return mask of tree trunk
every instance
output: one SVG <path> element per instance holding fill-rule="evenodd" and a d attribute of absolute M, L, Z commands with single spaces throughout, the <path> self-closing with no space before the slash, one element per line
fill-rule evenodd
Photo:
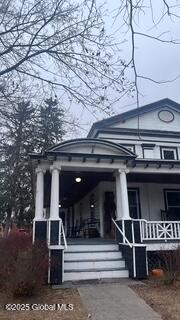
<path fill-rule="evenodd" d="M 8 235 L 9 229 L 11 224 L 11 220 L 12 210 L 11 208 L 8 208 L 7 212 L 7 216 L 5 226 L 4 233 L 4 237 L 7 237 Z"/>

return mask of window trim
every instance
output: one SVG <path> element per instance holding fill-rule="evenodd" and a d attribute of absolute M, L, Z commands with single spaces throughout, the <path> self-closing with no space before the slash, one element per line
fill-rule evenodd
<path fill-rule="evenodd" d="M 168 147 L 164 146 L 160 146 L 160 153 L 161 159 L 166 160 L 179 160 L 178 157 L 178 152 L 177 147 L 175 147 L 171 146 L 173 147 L 166 146 Z M 163 155 L 163 150 L 168 150 L 172 151 L 173 149 L 175 157 L 174 159 L 165 159 Z"/>
<path fill-rule="evenodd" d="M 153 148 L 157 145 L 150 143 L 152 144 L 148 143 L 143 143 L 141 144 L 142 148 L 150 148 L 155 149 Z"/>

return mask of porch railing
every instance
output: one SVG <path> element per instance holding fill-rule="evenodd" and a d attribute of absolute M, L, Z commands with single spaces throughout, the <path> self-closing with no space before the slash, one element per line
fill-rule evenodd
<path fill-rule="evenodd" d="M 61 219 L 61 224 L 60 235 L 60 239 L 63 238 L 63 240 L 64 248 L 67 249 L 67 244 L 65 232 L 64 227 L 62 220 Z"/>
<path fill-rule="evenodd" d="M 130 248 L 134 247 L 132 245 L 127 238 L 121 229 L 113 218 L 112 219 L 112 220 L 115 226 L 122 236 L 123 238 L 123 243 L 127 244 Z"/>
<path fill-rule="evenodd" d="M 56 245 L 64 247 L 64 249 L 67 249 L 67 244 L 64 228 L 63 223 L 61 218 L 58 223 L 59 223 L 59 230 L 58 243 L 56 243 Z M 51 223 L 54 221 L 50 220 L 49 220 L 47 224 L 47 228 L 48 228 L 47 232 L 48 236 L 47 242 L 50 247 L 51 244 L 51 239 L 50 241 L 51 233 Z M 57 241 L 56 239 L 55 243 Z"/>
<path fill-rule="evenodd" d="M 152 240 L 156 241 L 165 240 L 163 241 L 172 240 L 180 240 L 180 221 L 154 221 L 140 220 L 141 222 L 141 235 L 142 241 L 147 240 Z"/>
<path fill-rule="evenodd" d="M 134 243 L 134 238 L 132 235 L 132 239 L 129 241 L 127 237 L 126 237 L 124 225 L 119 226 L 116 221 L 113 218 L 112 220 L 118 232 L 119 232 L 121 236 L 118 240 L 117 233 L 116 236 L 116 240 L 119 245 L 119 247 L 125 260 L 127 267 L 128 265 L 129 275 L 130 277 L 139 279 L 140 278 L 146 278 L 148 273 L 147 257 L 146 250 L 146 245 L 137 243 Z M 134 232 L 133 225 L 132 223 L 130 227 L 130 228 L 132 230 L 132 234 Z M 138 258 L 141 257 L 141 259 Z"/>

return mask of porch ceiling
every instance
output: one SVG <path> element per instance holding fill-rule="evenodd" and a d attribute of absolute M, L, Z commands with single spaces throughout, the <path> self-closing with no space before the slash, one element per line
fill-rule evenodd
<path fill-rule="evenodd" d="M 114 181 L 113 173 L 111 172 L 88 172 L 62 171 L 60 175 L 60 193 L 59 195 L 60 201 L 63 207 L 68 207 L 79 201 L 88 193 L 94 188 L 97 186 L 100 181 Z M 50 196 L 51 178 L 50 174 L 47 172 L 45 176 L 45 206 L 49 207 L 50 200 Z M 81 182 L 77 183 L 75 180 L 76 177 L 81 177 Z"/>

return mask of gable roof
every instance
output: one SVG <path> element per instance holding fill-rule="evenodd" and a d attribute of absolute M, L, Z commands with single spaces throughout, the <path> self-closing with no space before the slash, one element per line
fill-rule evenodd
<path fill-rule="evenodd" d="M 179 112 L 180 112 L 180 104 L 168 98 L 167 98 L 148 104 L 141 107 L 130 110 L 126 112 L 121 113 L 115 116 L 113 116 L 103 120 L 95 122 L 92 126 L 87 136 L 87 137 L 91 137 L 93 134 L 95 130 L 97 130 L 105 128 L 115 124 L 119 122 L 122 122 L 126 120 L 134 117 L 139 116 L 157 109 L 163 107 L 170 107 L 174 109 Z"/>

